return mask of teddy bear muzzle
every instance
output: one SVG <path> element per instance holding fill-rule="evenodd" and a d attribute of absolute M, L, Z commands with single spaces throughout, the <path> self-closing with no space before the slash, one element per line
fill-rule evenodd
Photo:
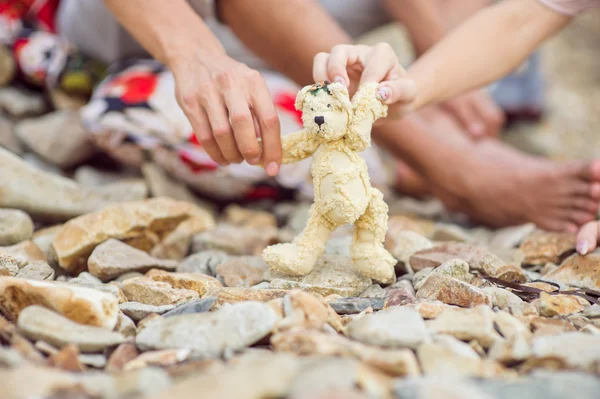
<path fill-rule="evenodd" d="M 316 116 L 314 117 L 314 121 L 319 127 L 320 129 L 321 125 L 325 123 L 325 119 L 324 116 Z"/>

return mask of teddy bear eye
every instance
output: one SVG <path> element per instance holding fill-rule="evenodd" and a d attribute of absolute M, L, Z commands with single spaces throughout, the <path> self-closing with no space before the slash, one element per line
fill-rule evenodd
<path fill-rule="evenodd" d="M 330 108 L 331 108 L 331 104 L 327 104 L 327 107 Z"/>
<path fill-rule="evenodd" d="M 311 107 L 311 111 L 314 111 L 314 109 L 315 108 Z"/>

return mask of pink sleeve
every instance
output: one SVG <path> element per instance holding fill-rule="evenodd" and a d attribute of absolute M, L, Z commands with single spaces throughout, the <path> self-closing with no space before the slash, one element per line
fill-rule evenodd
<path fill-rule="evenodd" d="M 596 7 L 600 7 L 600 0 L 538 0 L 542 3 L 552 9 L 562 14 L 570 16 L 574 16 L 591 8 Z"/>

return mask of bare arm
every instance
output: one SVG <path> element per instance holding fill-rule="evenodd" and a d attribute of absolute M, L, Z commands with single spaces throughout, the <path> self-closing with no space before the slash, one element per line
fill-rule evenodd
<path fill-rule="evenodd" d="M 409 76 L 417 83 L 418 93 L 412 108 L 417 108 L 447 99 L 462 92 L 482 86 L 506 75 L 515 68 L 544 40 L 560 30 L 569 23 L 570 18 L 559 14 L 542 5 L 536 0 L 507 0 L 494 6 L 484 9 L 450 34 L 409 68 Z"/>

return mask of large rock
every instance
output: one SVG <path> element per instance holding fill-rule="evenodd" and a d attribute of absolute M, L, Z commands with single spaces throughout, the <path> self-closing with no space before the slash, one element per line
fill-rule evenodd
<path fill-rule="evenodd" d="M 575 251 L 576 238 L 574 233 L 557 233 L 541 231 L 536 231 L 524 240 L 520 247 L 525 256 L 524 264 L 541 265 L 551 262 L 559 265 L 561 261 L 567 255 Z"/>
<path fill-rule="evenodd" d="M 33 340 L 42 340 L 60 348 L 70 344 L 74 344 L 83 352 L 95 352 L 111 346 L 117 345 L 125 341 L 125 337 L 118 333 L 102 328 L 89 326 L 76 323 L 46 308 L 39 306 L 29 306 L 20 313 L 18 320 L 18 327 L 27 337 Z"/>
<path fill-rule="evenodd" d="M 417 298 L 429 301 L 439 300 L 444 303 L 452 305 L 457 305 L 463 307 L 472 307 L 483 304 L 491 305 L 491 298 L 487 293 L 472 285 L 440 273 L 432 273 L 426 280 L 416 294 Z"/>
<path fill-rule="evenodd" d="M 461 340 L 466 341 L 476 340 L 484 348 L 488 348 L 497 340 L 501 338 L 494 328 L 494 313 L 490 307 L 486 305 L 481 305 L 471 309 L 454 309 L 450 308 L 445 310 L 435 319 L 427 321 L 427 326 L 429 330 L 435 333 L 451 335 Z"/>
<path fill-rule="evenodd" d="M 413 231 L 407 230 L 397 232 L 393 237 L 393 239 L 389 238 L 386 242 L 386 249 L 399 261 L 407 263 L 412 255 L 417 252 L 423 250 L 428 249 L 433 247 L 433 245 L 429 239 Z M 390 237 L 389 233 L 387 237 Z"/>
<path fill-rule="evenodd" d="M 233 255 L 249 255 L 260 256 L 264 248 L 269 245 L 278 242 L 277 235 L 277 229 L 273 227 L 266 227 L 261 229 L 246 227 L 240 227 L 224 224 L 220 224 L 214 229 L 203 232 L 194 236 L 192 242 L 192 249 L 193 253 L 211 250 L 218 250 Z"/>
<path fill-rule="evenodd" d="M 63 283 L 20 279 L 11 277 L 2 277 L 0 281 L 0 312 L 10 320 L 15 321 L 23 309 L 31 305 L 40 305 L 53 310 L 78 323 L 113 329 L 117 322 L 119 310 L 117 298 L 112 295 L 96 290 Z"/>
<path fill-rule="evenodd" d="M 596 290 L 600 290 L 600 254 L 594 252 L 584 256 L 574 255 L 570 257 L 557 269 L 545 275 L 544 278 L 545 279 L 573 286 Z"/>
<path fill-rule="evenodd" d="M 156 306 L 181 304 L 199 298 L 198 292 L 186 289 L 174 288 L 168 283 L 153 280 L 147 277 L 138 277 L 129 279 L 122 283 L 122 290 L 129 301 L 141 303 Z"/>
<path fill-rule="evenodd" d="M 143 251 L 128 245 L 116 239 L 109 239 L 96 247 L 91 254 L 87 263 L 90 273 L 104 281 L 108 281 L 128 272 L 145 272 L 153 268 L 173 270 L 177 267 L 177 262 L 170 260 L 163 260 L 154 258 Z"/>
<path fill-rule="evenodd" d="M 349 324 L 346 328 L 346 334 L 352 338 L 367 344 L 391 348 L 416 348 L 422 343 L 430 340 L 430 336 L 423 319 L 418 312 L 412 309 L 400 307 L 394 307 L 372 314 L 368 314 L 361 318 Z"/>
<path fill-rule="evenodd" d="M 33 235 L 33 222 L 29 216 L 25 212 L 14 209 L 0 209 L 0 246 L 6 246 L 15 244 L 28 239 Z"/>
<path fill-rule="evenodd" d="M 560 359 L 565 367 L 570 367 L 582 369 L 594 372 L 598 372 L 598 366 L 600 363 L 600 336 L 591 335 L 579 332 L 571 332 L 558 335 L 550 336 L 542 336 L 534 338 L 532 342 L 532 350 L 535 357 L 542 358 L 556 358 Z"/>
<path fill-rule="evenodd" d="M 292 289 L 296 288 L 317 293 L 326 296 L 333 294 L 337 294 L 343 297 L 348 297 L 357 296 L 365 290 L 371 285 L 371 280 L 363 276 L 356 271 L 350 259 L 346 257 L 338 255 L 329 255 L 325 254 L 319 258 L 315 267 L 312 272 L 305 276 L 299 277 L 286 275 L 278 271 L 270 270 L 265 277 L 266 280 L 271 282 L 271 288 L 282 289 Z"/>
<path fill-rule="evenodd" d="M 179 348 L 191 349 L 193 354 L 201 356 L 219 356 L 228 351 L 235 351 L 256 343 L 270 333 L 274 326 L 277 318 L 273 310 L 266 304 L 255 302 L 245 302 L 234 305 L 226 306 L 215 312 L 183 315 L 157 319 L 144 328 L 137 336 L 136 345 L 143 350 Z"/>
<path fill-rule="evenodd" d="M 15 133 L 23 143 L 41 157 L 50 162 L 63 168 L 67 168 L 86 160 L 94 153 L 95 148 L 89 139 L 89 133 L 83 128 L 78 111 L 72 110 L 64 110 L 50 113 L 40 117 L 23 120 L 16 124 Z"/>
<path fill-rule="evenodd" d="M 86 261 L 96 246 L 110 238 L 115 238 L 139 249 L 148 251 L 164 236 L 174 229 L 184 220 L 188 218 L 192 205 L 188 203 L 180 202 L 165 198 L 156 198 L 148 200 L 129 202 L 106 207 L 100 211 L 82 216 L 68 221 L 58 233 L 53 244 L 60 266 L 72 274 L 77 274 L 86 269 Z M 207 215 L 207 225 L 213 222 L 211 217 Z"/>
<path fill-rule="evenodd" d="M 199 273 L 170 273 L 162 270 L 152 269 L 145 276 L 155 281 L 167 283 L 173 288 L 191 290 L 197 292 L 200 297 L 204 296 L 211 288 L 222 287 L 221 283 L 215 278 L 211 276 Z"/>

